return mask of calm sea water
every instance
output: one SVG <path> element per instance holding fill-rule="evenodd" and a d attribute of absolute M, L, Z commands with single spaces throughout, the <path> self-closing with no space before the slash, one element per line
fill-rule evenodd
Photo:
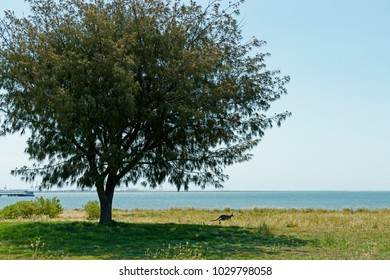
<path fill-rule="evenodd" d="M 375 209 L 390 208 L 390 192 L 364 192 L 302 191 L 282 192 L 284 191 L 256 192 L 213 191 L 187 192 L 159 192 L 155 191 L 121 192 L 117 191 L 114 197 L 114 208 L 131 210 L 136 208 L 141 209 L 167 209 L 175 207 L 182 208 L 222 209 L 228 207 L 233 209 L 270 208 L 318 208 L 339 210 L 345 208 L 350 208 L 354 209 L 361 208 Z M 57 197 L 60 201 L 64 209 L 81 209 L 83 205 L 90 201 L 98 199 L 96 192 L 36 192 L 34 196 L 39 197 L 50 198 Z M 20 197 L 10 197 L 0 196 L 0 209 L 21 200 L 34 200 L 34 198 Z"/>

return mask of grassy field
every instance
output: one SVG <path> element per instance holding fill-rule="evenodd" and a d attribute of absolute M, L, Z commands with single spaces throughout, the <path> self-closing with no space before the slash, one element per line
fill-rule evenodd
<path fill-rule="evenodd" d="M 87 221 L 82 210 L 66 211 L 57 219 L 41 218 L 25 220 L 0 220 L 0 259 L 175 259 L 322 259 L 390 259 L 390 210 L 379 210 L 371 211 L 364 209 L 353 211 L 347 209 L 340 211 L 331 211 L 307 209 L 303 210 L 258 209 L 246 210 L 231 210 L 170 209 L 170 210 L 154 210 L 114 211 L 115 224 L 111 226 L 101 226 L 95 221 Z M 232 220 L 219 223 L 212 220 L 223 214 L 228 214 L 234 212 Z"/>

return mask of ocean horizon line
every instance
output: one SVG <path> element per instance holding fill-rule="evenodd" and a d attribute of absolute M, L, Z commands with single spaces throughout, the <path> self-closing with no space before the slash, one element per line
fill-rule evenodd
<path fill-rule="evenodd" d="M 192 193 L 196 192 L 205 193 L 209 192 L 213 193 L 220 192 L 260 192 L 258 193 L 265 192 L 263 193 L 270 192 L 390 192 L 390 190 L 357 190 L 337 190 L 331 189 L 333 190 L 321 189 L 309 190 L 305 189 L 289 190 L 290 189 L 282 190 L 256 190 L 246 189 L 242 190 L 236 189 L 224 190 L 226 189 L 208 190 L 179 190 L 170 189 L 166 190 L 158 189 L 138 189 L 130 189 L 126 190 L 120 189 L 114 191 L 117 192 L 141 192 L 160 193 L 158 192 L 165 193 Z M 96 192 L 96 189 L 59 189 L 37 190 L 32 189 L 34 188 L 29 189 L 25 188 L 26 189 L 17 188 L 19 189 L 6 189 L 10 191 L 19 190 L 27 190 L 32 191 L 36 193 L 61 192 L 77 192 L 84 193 Z"/>

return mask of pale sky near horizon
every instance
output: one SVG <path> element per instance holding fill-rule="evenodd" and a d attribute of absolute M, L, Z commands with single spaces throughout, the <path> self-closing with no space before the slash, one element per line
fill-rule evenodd
<path fill-rule="evenodd" d="M 273 54 L 267 61 L 269 69 L 280 69 L 283 75 L 290 75 L 291 81 L 287 86 L 288 94 L 272 105 L 271 112 L 291 111 L 293 115 L 284 122 L 281 127 L 275 127 L 267 131 L 260 145 L 251 152 L 255 155 L 251 161 L 230 167 L 226 170 L 230 178 L 225 185 L 225 190 L 355 190 L 367 191 L 380 190 L 390 191 L 390 130 L 387 126 L 390 122 L 390 35 L 388 31 L 390 24 L 390 1 L 384 0 L 363 1 L 359 0 L 247 0 L 241 8 L 244 34 L 248 38 L 255 36 L 259 39 L 267 41 L 267 45 L 259 50 Z M 15 136 L 0 137 L 0 188 L 24 188 L 28 186 L 8 173 L 12 168 L 28 164 L 28 156 L 24 154 L 25 138 Z M 28 9 L 23 0 L 0 0 L 0 13 L 7 9 L 13 10 L 19 14 Z"/>

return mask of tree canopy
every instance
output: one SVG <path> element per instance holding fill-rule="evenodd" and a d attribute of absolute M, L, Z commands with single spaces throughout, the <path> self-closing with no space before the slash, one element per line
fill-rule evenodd
<path fill-rule="evenodd" d="M 203 187 L 210 184 L 220 188 L 227 177 L 224 173 L 224 167 L 251 159 L 250 150 L 258 144 L 266 129 L 282 122 L 291 113 L 285 112 L 269 116 L 265 114 L 271 103 L 287 92 L 285 86 L 289 78 L 266 68 L 265 59 L 269 54 L 256 52 L 265 42 L 255 38 L 243 43 L 242 27 L 238 20 L 241 1 L 231 1 L 225 6 L 222 0 L 211 0 L 203 7 L 194 1 L 166 0 L 28 0 L 32 13 L 20 19 L 9 10 L 0 20 L 0 126 L 0 134 L 29 132 L 26 151 L 35 162 L 33 166 L 17 168 L 13 172 L 29 181 L 40 175 L 44 187 L 72 184 L 82 187 L 96 187 L 101 205 L 101 223 L 110 222 L 114 188 L 120 184 L 134 184 L 140 182 L 153 188 L 166 182 L 187 190 L 191 183 Z"/>

